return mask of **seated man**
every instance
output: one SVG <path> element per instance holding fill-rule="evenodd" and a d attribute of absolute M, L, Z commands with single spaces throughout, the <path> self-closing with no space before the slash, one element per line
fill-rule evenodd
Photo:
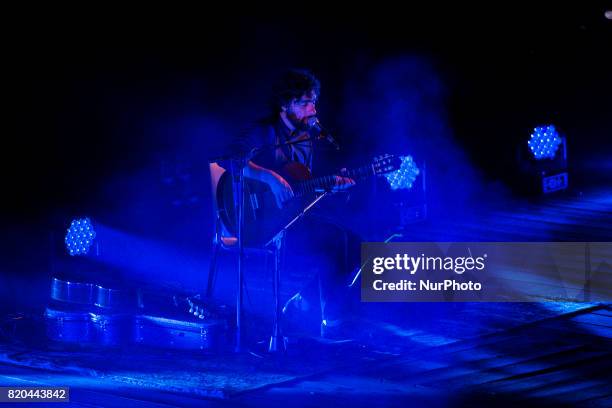
<path fill-rule="evenodd" d="M 244 176 L 268 184 L 277 204 L 280 209 L 295 196 L 290 181 L 281 176 L 281 169 L 289 163 L 299 163 L 311 171 L 315 146 L 311 136 L 317 137 L 316 116 L 316 105 L 320 89 L 319 81 L 309 72 L 300 70 L 291 70 L 279 80 L 274 89 L 274 113 L 234 142 L 231 149 L 233 153 L 243 153 L 262 146 L 273 146 L 285 142 L 305 140 L 302 142 L 275 148 L 262 149 L 251 158 L 244 171 Z M 356 237 L 337 225 L 309 212 L 307 216 L 291 227 L 287 233 L 286 248 L 287 259 L 300 267 L 310 264 L 318 271 L 316 280 L 287 303 L 283 309 L 288 315 L 291 310 L 304 309 L 306 304 L 314 305 L 318 293 L 321 309 L 321 332 L 327 336 L 348 316 L 346 292 L 351 279 L 350 274 L 358 265 L 359 247 Z M 347 189 L 356 183 L 350 178 L 338 175 L 334 177 L 334 190 Z"/>

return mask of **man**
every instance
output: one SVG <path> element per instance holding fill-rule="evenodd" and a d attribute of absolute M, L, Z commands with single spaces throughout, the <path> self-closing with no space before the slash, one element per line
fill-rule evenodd
<path fill-rule="evenodd" d="M 297 141 L 311 137 L 311 129 L 310 120 L 317 117 L 316 105 L 320 89 L 319 81 L 308 71 L 298 70 L 292 70 L 285 74 L 274 87 L 273 114 L 271 118 L 267 118 L 235 143 L 232 147 L 234 151 L 248 151 L 252 148 L 277 144 L 289 141 Z M 280 208 L 283 202 L 293 197 L 293 192 L 289 183 L 276 172 L 288 161 L 296 161 L 302 163 L 312 171 L 313 155 L 313 140 L 302 143 L 295 144 L 274 150 L 266 149 L 251 159 L 245 171 L 245 176 L 261 181 L 269 185 Z M 355 184 L 350 178 L 336 176 L 336 189 L 347 188 Z"/>
<path fill-rule="evenodd" d="M 234 142 L 231 149 L 235 153 L 250 152 L 254 147 L 271 146 L 286 142 L 305 141 L 273 149 L 269 148 L 260 150 L 248 163 L 244 172 L 245 177 L 255 179 L 267 184 L 274 195 L 279 208 L 294 196 L 290 183 L 279 174 L 280 169 L 289 162 L 298 162 L 305 166 L 312 172 L 315 144 L 311 138 L 318 134 L 312 125 L 316 120 L 317 111 L 316 106 L 320 90 L 320 83 L 310 72 L 303 70 L 291 70 L 281 77 L 274 87 L 273 114 Z M 316 302 L 313 288 L 318 289 L 321 308 L 321 332 L 328 337 L 345 318 L 347 313 L 346 288 L 350 272 L 358 262 L 355 258 L 360 253 L 355 237 L 342 228 L 313 214 L 309 214 L 288 230 L 286 246 L 288 258 L 293 259 L 298 267 L 310 266 L 317 270 L 317 280 L 292 298 L 283 309 L 286 314 L 307 309 Z M 356 183 L 350 178 L 336 175 L 334 190 L 342 190 L 352 186 Z M 347 248 L 350 242 L 351 248 Z"/>

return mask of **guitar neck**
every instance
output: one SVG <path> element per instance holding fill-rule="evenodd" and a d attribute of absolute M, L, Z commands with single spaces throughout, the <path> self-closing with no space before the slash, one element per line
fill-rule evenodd
<path fill-rule="evenodd" d="M 294 194 L 297 196 L 312 193 L 318 190 L 329 190 L 336 185 L 336 175 L 327 175 L 329 176 L 320 177 L 307 180 L 297 183 L 294 187 Z M 374 171 L 371 165 L 369 166 L 365 166 L 345 172 L 343 172 L 342 176 L 351 178 L 356 181 L 365 179 L 373 175 Z"/>

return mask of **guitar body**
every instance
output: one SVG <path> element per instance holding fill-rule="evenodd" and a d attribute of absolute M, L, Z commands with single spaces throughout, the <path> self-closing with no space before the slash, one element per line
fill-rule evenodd
<path fill-rule="evenodd" d="M 315 197 L 314 193 L 299 196 L 285 202 L 282 209 L 278 208 L 275 198 L 268 185 L 257 180 L 245 177 L 244 186 L 245 190 L 243 242 L 247 246 L 259 246 L 265 244 L 272 238 L 308 205 Z M 217 204 L 223 224 L 231 234 L 237 235 L 237 219 L 234 206 L 234 200 L 232 176 L 229 172 L 225 172 L 220 179 L 217 188 Z M 299 182 L 311 179 L 311 174 L 308 168 L 300 163 L 294 162 L 288 162 L 278 173 L 294 187 Z"/>

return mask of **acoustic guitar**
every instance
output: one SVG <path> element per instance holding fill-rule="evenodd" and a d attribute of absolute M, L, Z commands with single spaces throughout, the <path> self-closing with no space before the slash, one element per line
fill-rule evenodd
<path fill-rule="evenodd" d="M 245 177 L 244 188 L 245 197 L 243 242 L 248 246 L 262 245 L 274 237 L 283 227 L 304 210 L 304 208 L 322 192 L 332 190 L 336 184 L 336 175 L 313 178 L 308 168 L 299 162 L 289 162 L 278 172 L 292 187 L 294 194 L 293 198 L 283 203 L 283 207 L 279 208 L 272 192 L 267 184 L 260 181 Z M 237 221 L 233 192 L 233 181 L 230 172 L 225 172 L 219 181 L 217 188 L 217 204 L 222 222 L 228 231 L 233 235 L 237 234 Z M 402 162 L 402 158 L 394 155 L 384 155 L 375 158 L 371 164 L 341 173 L 343 177 L 349 177 L 357 182 L 373 176 L 380 176 L 400 169 Z"/>

